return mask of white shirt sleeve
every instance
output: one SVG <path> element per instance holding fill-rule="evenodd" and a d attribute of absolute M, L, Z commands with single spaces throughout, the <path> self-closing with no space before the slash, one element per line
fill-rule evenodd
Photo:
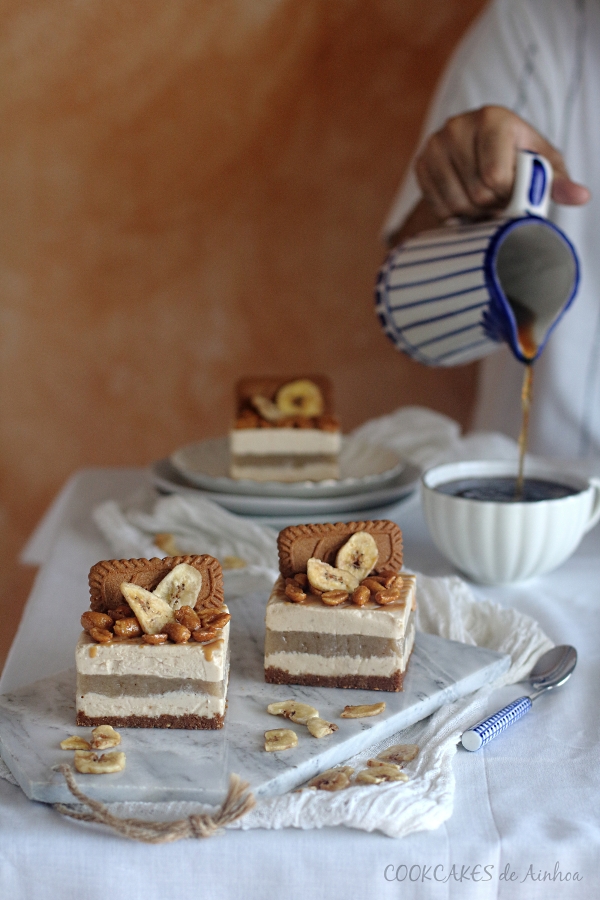
<path fill-rule="evenodd" d="M 517 113 L 559 148 L 563 145 L 568 122 L 570 92 L 577 77 L 575 47 L 582 17 L 579 12 L 583 0 L 494 0 L 469 30 L 454 54 L 439 85 L 427 117 L 417 151 L 429 135 L 440 129 L 449 117 L 489 104 L 505 106 Z M 384 238 L 395 232 L 422 196 L 411 163 L 410 170 L 393 204 L 383 229 Z"/>

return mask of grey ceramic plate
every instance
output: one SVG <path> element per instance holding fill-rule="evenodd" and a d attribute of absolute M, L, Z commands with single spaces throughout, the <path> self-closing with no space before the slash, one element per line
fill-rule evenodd
<path fill-rule="evenodd" d="M 372 510 L 376 512 L 382 507 L 389 506 L 411 495 L 417 487 L 420 475 L 420 468 L 406 463 L 400 473 L 386 485 L 356 494 L 333 497 L 294 497 L 239 495 L 199 489 L 190 484 L 172 465 L 168 458 L 154 463 L 150 470 L 153 483 L 162 492 L 196 496 L 201 495 L 217 503 L 232 512 L 243 515 L 267 517 L 285 517 L 292 516 L 309 517 L 309 521 L 327 521 L 333 515 Z M 380 518 L 378 514 L 369 518 Z"/>
<path fill-rule="evenodd" d="M 249 495 L 265 497 L 296 497 L 305 499 L 345 496 L 380 488 L 394 480 L 402 471 L 404 464 L 392 448 L 369 444 L 351 437 L 343 437 L 340 455 L 340 479 L 316 482 L 306 481 L 294 483 L 266 482 L 233 479 L 229 477 L 229 442 L 226 436 L 188 445 L 175 451 L 170 458 L 171 465 L 190 484 L 201 489 L 239 495 Z"/>

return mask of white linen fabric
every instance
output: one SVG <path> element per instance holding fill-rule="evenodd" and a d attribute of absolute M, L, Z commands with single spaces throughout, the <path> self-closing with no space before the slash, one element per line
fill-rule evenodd
<path fill-rule="evenodd" d="M 356 786 L 337 793 L 308 791 L 294 792 L 262 802 L 232 828 L 315 828 L 339 825 L 401 837 L 412 832 L 436 828 L 452 814 L 454 797 L 452 762 L 462 730 L 483 716 L 490 691 L 504 684 L 512 684 L 524 678 L 539 655 L 552 644 L 532 618 L 488 601 L 477 601 L 468 586 L 459 577 L 433 578 L 418 574 L 418 630 L 509 654 L 512 662 L 507 674 L 471 696 L 441 709 L 432 717 L 350 759 L 347 763 L 355 767 L 394 743 L 417 743 L 421 749 L 415 761 L 407 767 L 409 783 L 379 785 L 375 788 Z M 106 501 L 95 508 L 92 515 L 116 557 L 165 555 L 153 542 L 153 534 L 171 532 L 182 552 L 238 556 L 250 563 L 247 568 L 224 572 L 227 600 L 258 590 L 269 591 L 278 573 L 275 531 L 223 510 L 204 496 L 175 495 L 158 498 L 151 489 L 139 492 L 127 502 Z M 393 447 L 405 457 L 423 465 L 439 459 L 485 455 L 516 456 L 515 443 L 500 435 L 479 435 L 463 441 L 457 424 L 448 418 L 421 408 L 406 408 L 369 423 L 355 433 Z M 176 819 L 198 810 L 197 803 L 141 804 L 111 804 L 112 811 L 119 815 L 159 819 Z"/>
<path fill-rule="evenodd" d="M 579 662 L 570 683 L 538 700 L 532 713 L 476 754 L 458 750 L 451 764 L 456 783 L 453 815 L 434 830 L 416 831 L 396 841 L 377 831 L 369 833 L 346 827 L 229 830 L 225 835 L 201 842 L 184 841 L 161 847 L 131 843 L 96 826 L 87 826 L 61 818 L 50 807 L 29 801 L 18 787 L 0 779 L 0 895 L 16 900 L 55 900 L 56 896 L 97 900 L 161 900 L 174 891 L 184 900 L 201 896 L 207 900 L 236 900 L 242 891 L 247 900 L 262 900 L 266 893 L 284 893 L 294 900 L 402 896 L 403 900 L 541 900 L 577 900 L 597 895 L 600 886 L 598 798 L 600 792 L 598 686 L 600 679 L 598 589 L 600 574 L 600 530 L 599 526 L 588 534 L 572 558 L 551 574 L 518 585 L 491 587 L 473 586 L 474 596 L 532 616 L 555 643 L 570 643 L 578 649 Z M 88 568 L 111 551 L 90 516 L 91 509 L 107 499 L 124 499 L 151 481 L 143 469 L 94 468 L 77 471 L 64 486 L 23 553 L 42 562 L 0 682 L 0 691 L 11 691 L 71 666 L 80 613 L 86 604 Z M 417 496 L 393 506 L 388 516 L 402 526 L 408 563 L 431 576 L 452 576 L 453 570 L 431 544 Z M 523 688 L 512 684 L 491 695 L 485 715 L 523 694 Z"/>
<path fill-rule="evenodd" d="M 600 225 L 600 168 L 597 151 L 600 129 L 597 111 L 600 107 L 600 2 L 591 0 L 494 0 L 472 27 L 457 50 L 441 82 L 424 128 L 421 143 L 451 116 L 489 104 L 507 106 L 530 123 L 563 153 L 571 176 L 591 188 L 592 200 L 585 208 L 551 207 L 550 218 L 572 239 L 580 258 L 582 271 L 580 290 L 573 306 L 556 329 L 535 368 L 535 399 L 531 411 L 530 446 L 533 453 L 563 458 L 600 459 L 600 304 L 597 297 L 600 280 L 600 257 L 596 246 Z M 483 360 L 475 426 L 480 429 L 497 430 L 516 438 L 520 425 L 519 394 L 523 368 L 505 348 Z M 385 236 L 394 232 L 421 197 L 412 166 L 384 227 Z"/>

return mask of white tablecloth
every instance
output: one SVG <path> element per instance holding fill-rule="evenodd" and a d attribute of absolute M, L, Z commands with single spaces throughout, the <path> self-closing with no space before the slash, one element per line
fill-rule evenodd
<path fill-rule="evenodd" d="M 0 897 L 28 900 L 64 898 L 151 900 L 174 894 L 179 900 L 282 897 L 329 898 L 507 898 L 592 898 L 600 887 L 600 771 L 598 766 L 600 739 L 600 620 L 598 615 L 600 576 L 600 531 L 598 527 L 585 538 L 576 555 L 556 572 L 513 588 L 476 588 L 477 594 L 515 607 L 536 618 L 554 642 L 575 644 L 580 655 L 577 669 L 569 684 L 537 701 L 534 711 L 477 754 L 460 751 L 455 759 L 456 797 L 453 817 L 436 831 L 414 834 L 399 841 L 378 835 L 341 828 L 320 831 L 232 832 L 204 841 L 153 847 L 125 841 L 95 828 L 64 820 L 51 809 L 25 799 L 19 789 L 0 779 Z M 65 487 L 28 546 L 25 558 L 42 564 L 0 683 L 0 691 L 8 691 L 72 665 L 79 615 L 87 600 L 87 574 L 91 565 L 107 555 L 107 548 L 89 516 L 92 506 L 106 498 L 119 498 L 146 481 L 144 471 L 99 469 L 80 472 Z M 416 497 L 397 506 L 392 515 L 404 531 L 406 565 L 430 575 L 449 574 L 452 570 L 431 545 Z M 519 695 L 519 686 L 498 691 L 491 703 L 495 707 Z"/>

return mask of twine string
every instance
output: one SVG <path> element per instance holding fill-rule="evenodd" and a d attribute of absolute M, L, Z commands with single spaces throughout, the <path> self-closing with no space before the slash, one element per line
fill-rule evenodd
<path fill-rule="evenodd" d="M 148 821 L 132 818 L 121 818 L 112 814 L 106 805 L 89 797 L 81 791 L 77 784 L 71 766 L 63 763 L 58 769 L 63 775 L 71 794 L 91 811 L 77 810 L 60 803 L 54 805 L 54 809 L 62 815 L 80 821 L 101 824 L 121 835 L 130 839 L 152 844 L 172 842 L 188 838 L 206 838 L 219 833 L 224 826 L 243 817 L 256 805 L 248 784 L 242 781 L 238 775 L 231 773 L 228 792 L 222 804 L 214 812 L 191 815 L 183 819 L 168 822 Z"/>

